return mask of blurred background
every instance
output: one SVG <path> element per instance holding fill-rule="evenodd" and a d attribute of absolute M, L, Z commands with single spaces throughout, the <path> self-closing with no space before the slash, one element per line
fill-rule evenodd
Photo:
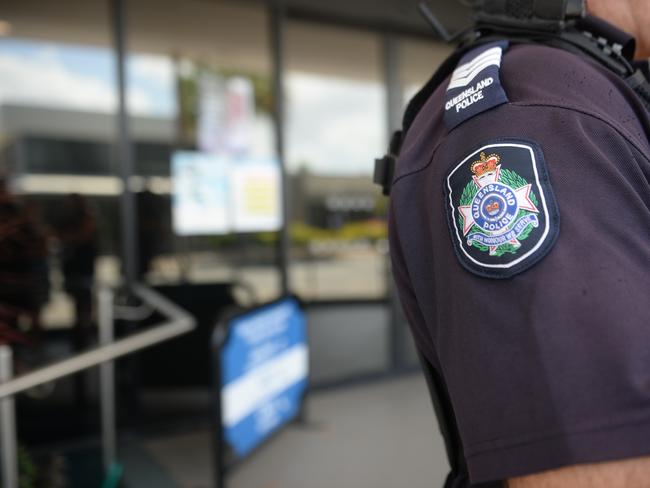
<path fill-rule="evenodd" d="M 11 465 L 17 464 L 21 487 L 209 487 L 218 483 L 243 488 L 440 486 L 447 470 L 444 448 L 409 333 L 391 285 L 386 226 L 387 201 L 372 183 L 373 160 L 385 152 L 391 132 L 399 127 L 404 106 L 450 52 L 417 12 L 417 2 L 409 0 L 181 0 L 61 0 L 57 2 L 3 0 L 0 17 L 0 341 L 11 349 L 0 377 L 0 428 L 5 455 L 16 429 L 16 457 L 2 462 L 4 484 Z M 269 427 L 252 454 L 221 456 L 228 446 L 214 405 L 228 378 L 219 376 L 221 346 L 212 343 L 213 329 L 237 326 L 224 319 L 226 313 L 257 307 L 292 293 L 301 301 L 308 395 L 299 412 Z M 439 0 L 430 6 L 451 30 L 463 27 L 468 15 L 460 3 Z M 10 394 L 1 383 L 26 375 L 33 380 L 31 387 Z M 118 353 L 111 343 L 131 352 L 109 363 L 97 353 Z M 227 460 L 221 482 L 214 462 L 220 456 Z M 112 452 L 105 433 L 116 430 Z"/>

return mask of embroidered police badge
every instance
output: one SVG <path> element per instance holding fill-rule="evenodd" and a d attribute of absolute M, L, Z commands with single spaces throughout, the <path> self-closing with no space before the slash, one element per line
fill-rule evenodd
<path fill-rule="evenodd" d="M 542 152 L 538 145 L 529 141 L 500 139 L 497 143 L 486 145 L 470 155 L 450 171 L 445 183 L 448 221 L 456 253 L 462 265 L 474 273 L 484 277 L 497 278 L 509 278 L 531 267 L 548 253 L 556 240 L 559 232 L 559 214 L 551 187 Z"/>

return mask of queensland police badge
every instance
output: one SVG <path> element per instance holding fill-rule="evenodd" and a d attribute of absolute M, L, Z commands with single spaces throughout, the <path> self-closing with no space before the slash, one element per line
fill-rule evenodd
<path fill-rule="evenodd" d="M 451 170 L 445 182 L 445 188 L 449 226 L 457 256 L 464 267 L 481 276 L 495 278 L 508 278 L 529 268 L 549 252 L 559 234 L 559 214 L 541 150 L 536 144 L 530 141 L 500 139 L 497 143 L 486 145 L 471 154 Z"/>

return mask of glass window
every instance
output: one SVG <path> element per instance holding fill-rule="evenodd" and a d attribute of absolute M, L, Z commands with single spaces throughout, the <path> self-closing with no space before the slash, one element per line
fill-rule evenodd
<path fill-rule="evenodd" d="M 114 57 L 109 27 L 108 1 L 90 0 L 63 6 L 60 2 L 37 2 L 29 0 L 7 0 L 0 10 L 0 343 L 9 343 L 13 350 L 15 374 L 21 374 L 93 346 L 96 337 L 93 291 L 98 282 L 117 284 L 119 265 L 117 258 L 118 198 L 122 188 L 116 175 L 113 146 L 115 140 L 117 95 Z M 21 486 L 56 485 L 70 468 L 59 448 L 48 448 L 38 455 L 38 445 L 49 442 L 50 446 L 78 433 L 99 432 L 87 419 L 99 418 L 91 402 L 93 372 L 82 373 L 26 391 L 17 396 Z M 57 481 L 47 477 L 54 463 L 58 463 Z"/>
<path fill-rule="evenodd" d="M 53 4 L 34 5 L 10 1 L 3 5 L 0 20 L 3 27 L 0 40 L 0 198 L 2 209 L 3 234 L 0 240 L 0 301 L 7 312 L 1 323 L 8 327 L 17 327 L 25 333 L 73 327 L 75 347 L 84 347 L 89 341 L 92 312 L 91 290 L 95 281 L 116 282 L 118 276 L 116 259 L 117 197 L 122 189 L 115 174 L 112 146 L 115 138 L 115 112 L 116 108 L 115 63 L 109 32 L 107 2 L 89 1 L 80 6 L 75 22 L 71 22 L 65 10 Z"/>
<path fill-rule="evenodd" d="M 269 300 L 280 295 L 280 281 L 277 261 L 278 221 L 272 218 L 280 212 L 277 189 L 279 164 L 276 159 L 272 117 L 272 96 L 266 10 L 261 5 L 220 2 L 191 1 L 167 5 L 173 10 L 159 13 L 154 1 L 133 0 L 128 3 L 130 51 L 128 65 L 129 103 L 135 151 L 136 181 L 140 226 L 139 245 L 142 276 L 151 284 L 238 282 L 253 293 L 257 300 Z"/>
<path fill-rule="evenodd" d="M 384 298 L 386 293 L 386 247 L 385 202 L 371 178 L 375 158 L 385 150 L 386 140 L 385 90 L 381 74 L 381 45 L 377 35 L 308 23 L 292 22 L 288 26 L 286 46 L 288 70 L 286 82 L 287 110 L 287 158 L 290 184 L 291 282 L 294 289 L 305 299 L 316 300 Z"/>
<path fill-rule="evenodd" d="M 405 105 L 431 77 L 442 63 L 453 51 L 451 47 L 440 42 L 419 39 L 403 38 L 400 43 L 400 52 L 401 56 L 400 65 L 400 76 L 403 89 L 403 99 Z"/>

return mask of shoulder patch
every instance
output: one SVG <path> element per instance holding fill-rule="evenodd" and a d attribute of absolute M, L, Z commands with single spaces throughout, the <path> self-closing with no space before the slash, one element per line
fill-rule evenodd
<path fill-rule="evenodd" d="M 479 114 L 492 108 L 508 102 L 507 96 L 502 87 L 499 74 L 503 52 L 509 47 L 506 40 L 487 44 L 473 50 L 463 56 L 460 63 L 451 76 L 449 84 L 446 91 L 444 119 L 446 127 L 450 130 L 467 120 Z"/>
<path fill-rule="evenodd" d="M 451 236 L 458 259 L 465 268 L 480 276 L 490 278 L 509 278 L 528 269 L 544 257 L 551 249 L 558 237 L 560 224 L 559 213 L 541 149 L 535 142 L 518 139 L 499 139 L 476 150 L 451 169 L 445 180 L 446 209 Z"/>

